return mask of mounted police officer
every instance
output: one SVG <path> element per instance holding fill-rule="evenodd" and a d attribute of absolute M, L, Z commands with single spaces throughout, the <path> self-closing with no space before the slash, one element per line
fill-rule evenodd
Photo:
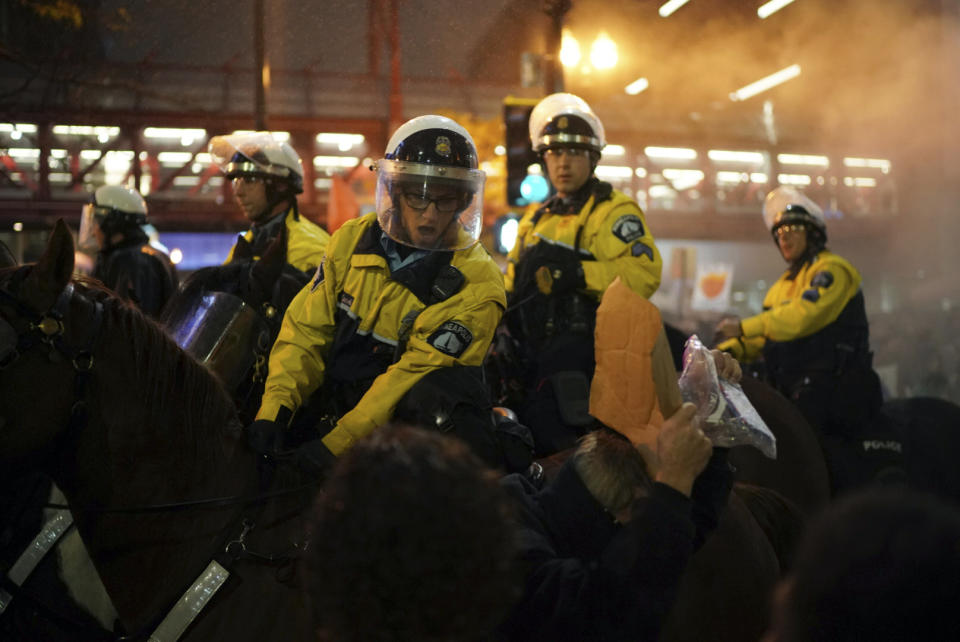
<path fill-rule="evenodd" d="M 145 201 L 137 191 L 120 185 L 104 185 L 97 189 L 91 202 L 83 207 L 78 243 L 81 249 L 97 251 L 96 259 L 92 275 L 123 298 L 138 306 L 147 315 L 156 317 L 177 287 L 179 279 L 175 268 L 167 255 L 150 244 L 148 235 L 144 229 L 147 222 L 147 207 Z"/>
<path fill-rule="evenodd" d="M 303 272 L 312 273 L 322 260 L 330 236 L 326 231 L 299 213 L 296 196 L 303 191 L 303 169 L 301 159 L 289 144 L 276 140 L 268 131 L 213 137 L 209 145 L 209 151 L 215 162 L 231 182 L 236 200 L 251 223 L 251 228 L 241 236 L 250 245 L 255 258 L 260 258 L 268 246 L 285 227 L 287 235 L 287 262 Z M 236 250 L 236 244 L 227 259 L 229 263 Z"/>
<path fill-rule="evenodd" d="M 277 433 L 288 425 L 293 415 L 317 391 L 309 405 L 322 409 L 321 423 L 326 434 L 300 449 L 300 454 L 321 468 L 393 417 L 399 403 L 415 414 L 419 403 L 403 402 L 424 385 L 427 392 L 418 398 L 429 410 L 430 425 L 464 438 L 488 462 L 497 457 L 491 436 L 493 419 L 479 369 L 506 303 L 501 272 L 478 240 L 481 231 L 484 172 L 478 169 L 477 151 L 469 132 L 445 116 L 428 115 L 409 120 L 392 135 L 383 158 L 373 166 L 377 173 L 376 212 L 346 223 L 332 236 L 325 259 L 310 284 L 290 304 L 269 360 L 269 372 L 262 404 L 248 434 L 252 447 L 267 452 L 276 446 Z M 459 413 L 462 406 L 478 407 L 485 412 L 485 423 L 467 425 Z"/>
<path fill-rule="evenodd" d="M 794 401 L 811 424 L 823 435 L 853 434 L 874 416 L 882 402 L 879 379 L 872 369 L 872 356 L 860 274 L 849 262 L 826 249 L 827 231 L 822 210 L 816 203 L 791 186 L 780 186 L 767 195 L 763 212 L 764 221 L 788 266 L 786 270 L 767 292 L 761 313 L 741 320 L 725 318 L 717 327 L 717 334 L 725 340 L 716 347 L 730 352 L 739 360 L 749 362 L 762 356 L 768 380 L 786 396 Z"/>
<path fill-rule="evenodd" d="M 591 420 L 587 412 L 590 379 L 594 368 L 593 335 L 596 308 L 605 289 L 617 277 L 643 297 L 650 297 L 660 285 L 662 261 L 640 206 L 630 198 L 593 176 L 605 142 L 603 125 L 586 102 L 573 94 L 559 93 L 544 98 L 531 112 L 529 128 L 532 147 L 538 154 L 556 194 L 540 207 L 531 207 L 520 222 L 517 243 L 508 256 L 506 287 L 510 296 L 510 310 L 504 319 L 511 335 L 519 345 L 527 370 L 522 377 L 527 399 L 519 411 L 521 420 L 532 428 L 540 455 L 571 447 Z"/>

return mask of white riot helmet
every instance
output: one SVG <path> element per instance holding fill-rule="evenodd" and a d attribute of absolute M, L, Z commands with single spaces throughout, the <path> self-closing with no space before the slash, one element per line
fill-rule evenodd
<path fill-rule="evenodd" d="M 776 230 L 783 225 L 792 224 L 804 224 L 814 236 L 814 242 L 821 246 L 826 243 L 827 237 L 826 223 L 822 209 L 816 203 L 792 186 L 779 186 L 767 194 L 763 210 L 763 217 L 766 226 L 773 236 L 776 243 Z"/>
<path fill-rule="evenodd" d="M 255 132 L 253 133 L 216 136 L 211 139 L 208 149 L 214 161 L 229 179 L 244 176 L 254 176 L 266 179 L 279 179 L 287 184 L 293 193 L 298 194 L 303 191 L 303 165 L 299 156 L 287 142 L 278 141 L 268 132 Z"/>
<path fill-rule="evenodd" d="M 126 232 L 133 228 L 139 229 L 147 222 L 147 206 L 141 195 L 131 188 L 119 185 L 103 185 L 95 191 L 92 202 L 86 204 L 82 211 L 78 245 L 83 251 L 96 251 L 102 249 L 95 233 L 95 228 L 99 227 L 107 239 L 119 232 Z"/>
<path fill-rule="evenodd" d="M 541 100 L 532 110 L 529 122 L 529 135 L 533 150 L 541 154 L 548 148 L 557 146 L 585 148 L 600 154 L 606 143 L 603 125 L 587 103 L 578 96 L 568 93 L 555 93 Z"/>
<path fill-rule="evenodd" d="M 456 250 L 468 248 L 478 241 L 482 228 L 484 172 L 479 170 L 475 143 L 467 130 L 451 119 L 436 114 L 416 117 L 399 127 L 388 142 L 384 157 L 372 167 L 377 173 L 376 210 L 380 226 L 388 236 L 399 243 L 428 250 Z M 406 229 L 403 214 L 405 210 L 423 211 L 433 206 L 441 222 L 445 223 L 444 229 L 425 238 Z"/>

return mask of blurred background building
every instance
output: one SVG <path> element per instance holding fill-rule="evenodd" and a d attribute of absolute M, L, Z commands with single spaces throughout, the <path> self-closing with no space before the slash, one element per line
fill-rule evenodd
<path fill-rule="evenodd" d="M 103 182 L 137 187 L 148 200 L 151 221 L 183 271 L 220 262 L 245 221 L 205 150 L 212 135 L 264 128 L 289 141 L 303 158 L 306 172 L 302 211 L 328 228 L 371 207 L 374 186 L 367 165 L 380 156 L 392 127 L 417 114 L 438 113 L 454 117 L 474 133 L 488 177 L 485 246 L 496 255 L 509 240 L 510 218 L 537 196 L 537 168 L 526 155 L 524 114 L 538 98 L 561 89 L 586 98 L 605 124 L 609 143 L 597 174 L 634 197 L 644 209 L 665 258 L 664 282 L 655 300 L 675 323 L 704 334 L 722 314 L 752 314 L 784 266 L 759 216 L 765 192 L 780 184 L 796 184 L 825 208 L 831 246 L 862 271 L 878 364 L 891 391 L 901 395 L 926 392 L 958 399 L 959 292 L 954 280 L 960 264 L 956 247 L 960 232 L 960 4 L 955 0 L 553 0 L 184 0 L 0 0 L 0 237 L 24 260 L 32 260 L 56 218 L 77 226 L 81 204 Z"/>

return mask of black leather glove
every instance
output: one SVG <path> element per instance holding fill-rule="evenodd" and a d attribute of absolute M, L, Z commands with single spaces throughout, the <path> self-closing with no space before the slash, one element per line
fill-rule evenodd
<path fill-rule="evenodd" d="M 583 268 L 580 258 L 574 250 L 544 241 L 541 241 L 528 251 L 528 256 L 524 256 L 524 261 L 528 261 L 533 271 L 537 289 L 544 294 L 561 294 L 585 287 L 585 280 Z"/>
<path fill-rule="evenodd" d="M 278 422 L 265 419 L 258 419 L 245 427 L 245 434 L 248 445 L 257 453 L 270 456 L 279 452 L 282 446 L 283 436 L 283 428 Z"/>
<path fill-rule="evenodd" d="M 571 258 L 571 260 L 562 263 L 556 262 L 550 262 L 543 265 L 536 271 L 535 276 L 538 290 L 545 295 L 562 294 L 585 288 L 585 277 L 582 264 L 577 258 Z"/>
<path fill-rule="evenodd" d="M 315 479 L 322 479 L 326 477 L 337 461 L 337 457 L 324 445 L 321 439 L 315 439 L 301 445 L 297 450 L 295 456 L 298 467 L 308 476 Z"/>

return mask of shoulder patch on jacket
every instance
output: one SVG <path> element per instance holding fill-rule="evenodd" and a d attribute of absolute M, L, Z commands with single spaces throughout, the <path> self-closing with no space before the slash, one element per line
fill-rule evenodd
<path fill-rule="evenodd" d="M 647 245 L 641 242 L 635 242 L 631 248 L 631 254 L 635 257 L 646 256 L 650 261 L 654 261 L 654 254 L 652 249 Z"/>
<path fill-rule="evenodd" d="M 636 214 L 628 214 L 618 218 L 614 224 L 612 230 L 615 236 L 625 243 L 629 243 L 644 236 L 645 230 L 641 220 Z"/>
<path fill-rule="evenodd" d="M 440 352 L 456 358 L 460 357 L 469 346 L 472 341 L 472 333 L 464 326 L 459 323 L 453 321 L 449 321 L 442 324 L 428 339 L 428 343 Z"/>
<path fill-rule="evenodd" d="M 804 299 L 815 303 L 819 300 L 820 296 L 819 290 L 815 288 L 811 288 L 803 292 L 802 297 Z"/>
<path fill-rule="evenodd" d="M 830 287 L 834 281 L 834 277 L 831 272 L 824 270 L 825 271 L 820 271 L 815 274 L 811 281 L 811 286 L 826 288 Z"/>
<path fill-rule="evenodd" d="M 314 275 L 311 285 L 310 291 L 314 292 L 324 280 L 324 264 L 322 261 L 317 268 Z"/>

